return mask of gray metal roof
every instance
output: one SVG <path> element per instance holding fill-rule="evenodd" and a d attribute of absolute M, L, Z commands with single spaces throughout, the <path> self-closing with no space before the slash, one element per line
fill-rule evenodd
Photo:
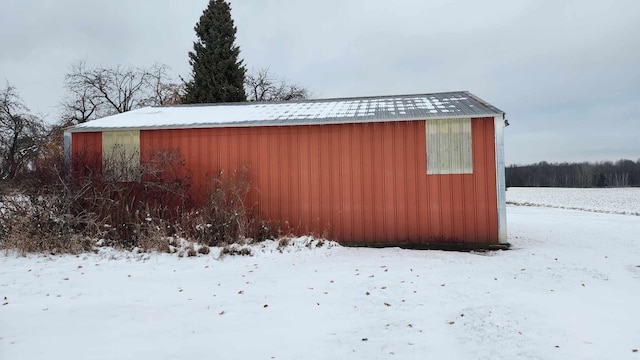
<path fill-rule="evenodd" d="M 504 112 L 466 91 L 426 94 L 364 97 L 276 102 L 256 102 L 184 105 L 143 108 L 91 121 L 72 127 L 67 131 L 74 132 L 127 129 L 193 128 L 216 127 L 264 126 L 276 126 L 402 121 L 453 118 L 486 117 L 503 116 Z"/>

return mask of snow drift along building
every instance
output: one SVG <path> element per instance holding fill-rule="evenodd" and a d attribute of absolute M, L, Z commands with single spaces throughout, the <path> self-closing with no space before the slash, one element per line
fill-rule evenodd
<path fill-rule="evenodd" d="M 268 103 L 238 103 L 144 108 L 88 122 L 68 129 L 64 137 L 71 158 L 86 149 L 103 154 L 118 146 L 138 154 L 141 159 L 154 148 L 173 148 L 179 150 L 191 175 L 194 191 L 202 190 L 210 177 L 222 170 L 229 172 L 242 168 L 249 169 L 253 187 L 250 202 L 262 218 L 286 225 L 294 232 L 322 234 L 348 245 L 470 248 L 499 247 L 507 245 L 503 145 L 504 112 L 468 92 L 334 99 Z"/>

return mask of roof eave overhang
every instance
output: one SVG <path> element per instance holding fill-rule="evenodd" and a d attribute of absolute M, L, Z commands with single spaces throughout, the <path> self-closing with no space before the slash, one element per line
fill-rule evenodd
<path fill-rule="evenodd" d="M 409 118 L 369 119 L 347 120 L 343 119 L 329 120 L 274 120 L 270 121 L 266 120 L 245 121 L 218 123 L 203 123 L 143 126 L 109 127 L 90 127 L 74 126 L 65 129 L 65 132 L 74 133 L 111 131 L 140 130 L 159 130 L 182 129 L 224 128 L 265 127 L 298 126 L 337 125 L 342 124 L 361 124 L 374 123 L 397 122 L 420 121 L 440 119 L 479 118 L 504 116 L 505 112 L 487 112 L 489 113 L 449 115 L 438 114 L 438 116 Z"/>

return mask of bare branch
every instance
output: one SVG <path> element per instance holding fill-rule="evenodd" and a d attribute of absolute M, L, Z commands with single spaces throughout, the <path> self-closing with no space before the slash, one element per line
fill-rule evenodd
<path fill-rule="evenodd" d="M 161 64 L 157 64 L 148 69 L 126 66 L 87 68 L 85 61 L 80 61 L 71 65 L 69 72 L 65 75 L 65 86 L 69 93 L 67 97 L 62 103 L 65 124 L 71 125 L 114 114 L 126 112 L 137 108 L 146 106 L 174 104 L 178 102 L 182 90 L 180 86 L 172 82 L 168 72 L 168 66 Z"/>
<path fill-rule="evenodd" d="M 172 105 L 179 104 L 183 91 L 183 86 L 177 84 L 171 81 L 171 79 L 168 74 L 169 66 L 162 64 L 154 64 L 147 72 L 147 86 L 150 92 L 150 97 L 145 100 L 145 103 L 149 105 Z"/>
<path fill-rule="evenodd" d="M 3 179 L 12 179 L 23 167 L 36 159 L 45 136 L 45 126 L 42 120 L 28 113 L 28 110 L 17 93 L 16 88 L 8 84 L 4 88 L 0 93 L 0 177 Z"/>
<path fill-rule="evenodd" d="M 283 101 L 307 99 L 310 95 L 308 89 L 297 84 L 292 84 L 282 80 L 278 81 L 270 74 L 268 68 L 263 68 L 253 71 L 245 76 L 245 87 L 249 101 Z"/>

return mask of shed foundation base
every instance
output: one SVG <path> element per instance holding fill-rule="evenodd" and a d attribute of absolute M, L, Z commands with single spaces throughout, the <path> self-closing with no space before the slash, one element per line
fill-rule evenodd
<path fill-rule="evenodd" d="M 430 250 L 461 251 L 484 251 L 507 250 L 512 246 L 508 243 L 500 244 L 470 243 L 435 242 L 427 243 L 380 243 L 358 242 L 349 242 L 347 243 L 339 243 L 343 246 L 350 247 L 369 247 L 373 248 L 398 247 L 405 249 Z"/>

